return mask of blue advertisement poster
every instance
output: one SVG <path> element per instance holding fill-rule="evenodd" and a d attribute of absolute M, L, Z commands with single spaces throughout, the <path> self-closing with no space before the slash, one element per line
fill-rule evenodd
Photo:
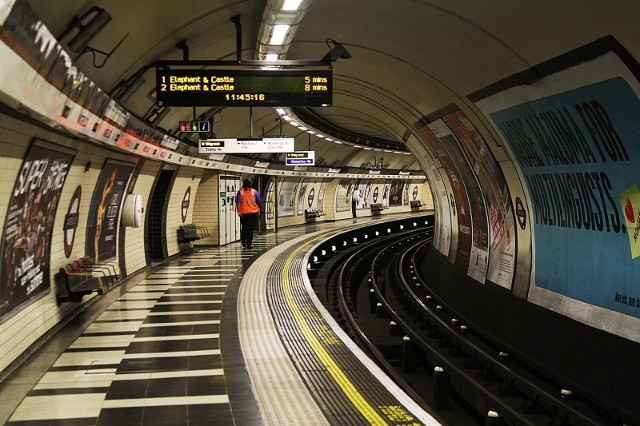
<path fill-rule="evenodd" d="M 533 211 L 535 255 L 535 285 L 589 304 L 640 317 L 640 258 L 633 258 L 624 212 L 617 198 L 640 180 L 640 99 L 624 77 L 613 77 L 604 80 L 492 112 L 490 116 L 514 155 L 521 171 Z"/>

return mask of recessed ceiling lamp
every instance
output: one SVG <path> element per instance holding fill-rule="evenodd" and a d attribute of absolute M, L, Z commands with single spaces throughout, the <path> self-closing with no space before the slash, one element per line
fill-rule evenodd
<path fill-rule="evenodd" d="M 285 0 L 283 5 L 282 8 L 283 11 L 297 11 L 301 3 L 301 0 Z"/>
<path fill-rule="evenodd" d="M 286 36 L 289 29 L 289 25 L 285 24 L 277 24 L 273 26 L 272 34 L 269 42 L 270 45 L 278 45 L 282 44 Z"/>

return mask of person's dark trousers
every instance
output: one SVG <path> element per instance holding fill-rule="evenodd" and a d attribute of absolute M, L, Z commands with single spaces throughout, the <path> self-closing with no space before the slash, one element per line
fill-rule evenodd
<path fill-rule="evenodd" d="M 352 202 L 352 212 L 353 218 L 356 218 L 357 217 L 356 212 L 356 203 L 354 202 Z"/>
<path fill-rule="evenodd" d="M 240 217 L 241 227 L 241 239 L 242 245 L 248 248 L 252 248 L 253 234 L 255 228 L 258 220 L 258 214 L 246 214 Z"/>

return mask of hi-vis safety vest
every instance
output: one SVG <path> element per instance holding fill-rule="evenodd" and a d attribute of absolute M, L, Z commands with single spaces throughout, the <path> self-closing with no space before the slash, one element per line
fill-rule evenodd
<path fill-rule="evenodd" d="M 238 191 L 240 196 L 237 205 L 238 212 L 240 215 L 258 213 L 260 209 L 256 199 L 256 190 L 252 188 L 242 188 Z"/>

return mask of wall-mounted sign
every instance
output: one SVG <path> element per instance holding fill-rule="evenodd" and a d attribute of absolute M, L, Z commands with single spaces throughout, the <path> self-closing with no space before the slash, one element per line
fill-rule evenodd
<path fill-rule="evenodd" d="M 519 225 L 523 231 L 526 227 L 526 211 L 524 207 L 523 203 L 520 197 L 516 197 L 516 215 Z"/>
<path fill-rule="evenodd" d="M 191 188 L 190 186 L 186 189 L 181 205 L 181 217 L 182 223 L 185 223 L 187 218 L 188 211 L 190 203 L 191 192 Z"/>
<path fill-rule="evenodd" d="M 315 166 L 315 151 L 297 151 L 295 152 L 288 152 L 286 155 L 286 166 Z"/>
<path fill-rule="evenodd" d="M 210 132 L 211 126 L 209 121 L 179 121 L 179 132 Z"/>
<path fill-rule="evenodd" d="M 78 185 L 73 195 L 69 204 L 68 211 L 65 217 L 63 228 L 64 232 L 64 249 L 65 255 L 68 259 L 71 255 L 72 250 L 79 218 L 79 208 L 81 197 L 81 186 Z"/>
<path fill-rule="evenodd" d="M 223 153 L 227 154 L 234 153 L 284 153 L 294 151 L 294 138 L 247 138 L 243 139 L 203 139 L 199 140 L 199 153 Z"/>

